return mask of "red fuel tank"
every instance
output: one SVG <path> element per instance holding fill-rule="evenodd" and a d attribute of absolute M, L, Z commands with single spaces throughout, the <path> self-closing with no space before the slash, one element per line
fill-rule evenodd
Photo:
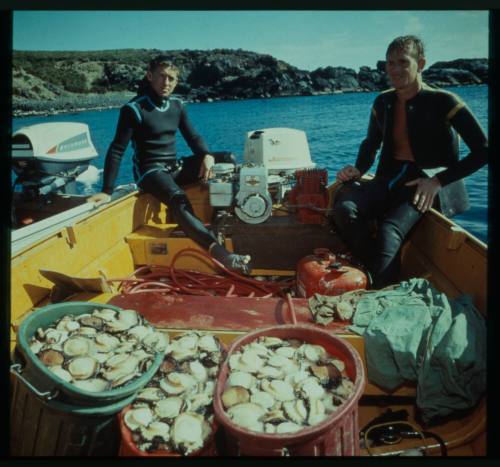
<path fill-rule="evenodd" d="M 366 274 L 358 268 L 354 267 L 345 257 L 334 254 L 326 248 L 316 248 L 313 255 L 309 255 L 301 259 L 297 266 L 297 292 L 298 296 L 307 298 L 316 293 L 332 296 L 339 295 L 352 290 L 366 288 L 368 281 Z"/>

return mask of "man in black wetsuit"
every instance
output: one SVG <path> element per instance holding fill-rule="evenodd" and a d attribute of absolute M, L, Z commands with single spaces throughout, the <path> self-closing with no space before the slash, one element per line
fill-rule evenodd
<path fill-rule="evenodd" d="M 164 56 L 158 56 L 149 63 L 144 87 L 135 98 L 121 108 L 116 133 L 107 153 L 104 168 L 102 192 L 91 196 L 87 201 L 101 204 L 110 201 L 122 157 L 131 139 L 134 147 L 133 164 L 134 177 L 137 184 L 143 191 L 151 194 L 168 206 L 177 222 L 189 237 L 229 269 L 247 274 L 250 270 L 250 256 L 230 253 L 222 246 L 218 244 L 215 237 L 194 214 L 192 207 L 181 186 L 209 178 L 212 166 L 216 162 L 231 162 L 229 153 L 210 155 L 206 144 L 190 123 L 183 103 L 178 99 L 170 96 L 178 82 L 179 69 Z M 194 154 L 179 161 L 176 156 L 175 137 L 178 128 Z"/>
<path fill-rule="evenodd" d="M 399 255 L 400 247 L 410 230 L 425 212 L 434 206 L 447 216 L 458 214 L 468 208 L 467 194 L 462 179 L 487 164 L 488 154 L 487 139 L 476 119 L 459 97 L 452 93 L 430 87 L 423 83 L 421 74 L 425 64 L 424 48 L 420 39 L 414 36 L 403 36 L 395 39 L 388 47 L 386 55 L 386 71 L 393 88 L 378 95 L 371 110 L 367 136 L 360 146 L 355 166 L 348 165 L 337 173 L 337 180 L 344 182 L 335 199 L 333 221 L 354 256 L 364 262 L 372 276 L 373 286 L 378 289 L 397 281 L 400 261 Z M 371 181 L 359 180 L 374 163 L 376 153 L 382 143 L 382 147 L 375 177 Z M 468 146 L 470 153 L 459 161 L 457 132 Z M 377 221 L 376 236 L 372 235 L 370 225 L 373 220 Z"/>

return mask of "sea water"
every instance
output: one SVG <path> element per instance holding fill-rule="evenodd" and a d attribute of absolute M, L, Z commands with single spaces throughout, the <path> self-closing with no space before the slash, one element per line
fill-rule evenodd
<path fill-rule="evenodd" d="M 262 128 L 285 127 L 306 131 L 312 159 L 318 167 L 328 169 L 329 181 L 333 181 L 337 171 L 345 165 L 354 164 L 359 146 L 366 134 L 371 107 L 377 93 L 346 93 L 330 95 L 242 100 L 187 104 L 189 116 L 195 128 L 204 138 L 211 151 L 230 151 L 237 156 L 238 161 L 242 162 L 244 143 L 247 132 Z M 97 169 L 102 169 L 106 152 L 115 132 L 119 109 L 101 110 L 41 117 L 14 118 L 13 131 L 21 127 L 38 123 L 62 121 L 82 122 L 89 125 L 91 137 L 99 155 L 91 162 Z M 487 243 L 488 169 L 487 165 L 467 178 L 465 182 L 469 193 L 471 208 L 467 212 L 453 218 L 456 222 L 481 240 Z M 447 89 L 460 96 L 474 113 L 486 133 L 488 126 L 488 86 L 455 87 Z M 124 155 L 116 183 L 117 185 L 133 182 L 130 146 Z M 102 175 L 85 179 L 79 184 L 81 193 L 90 194 L 100 190 L 102 183 Z M 177 139 L 177 152 L 179 157 L 192 154 L 190 150 L 178 132 Z M 468 154 L 468 147 L 460 141 L 460 158 Z M 374 173 L 376 164 L 369 170 Z"/>

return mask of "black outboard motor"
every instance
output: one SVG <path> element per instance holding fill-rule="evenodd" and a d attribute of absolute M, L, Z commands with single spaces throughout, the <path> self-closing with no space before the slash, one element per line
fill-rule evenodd
<path fill-rule="evenodd" d="M 21 128 L 13 134 L 12 145 L 12 155 L 13 169 L 18 177 L 14 184 L 22 186 L 22 197 L 26 200 L 42 200 L 52 194 L 76 194 L 76 178 L 88 169 L 90 160 L 97 157 L 97 152 L 91 140 L 88 125 L 82 123 L 66 122 L 54 122 L 33 125 Z"/>

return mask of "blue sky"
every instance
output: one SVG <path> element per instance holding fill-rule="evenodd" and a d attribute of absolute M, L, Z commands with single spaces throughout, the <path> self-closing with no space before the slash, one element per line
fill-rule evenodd
<path fill-rule="evenodd" d="M 302 69 L 312 70 L 322 66 L 344 66 L 356 69 L 364 65 L 374 68 L 378 60 L 383 60 L 387 45 L 396 35 L 417 34 L 422 38 L 427 48 L 427 61 L 429 66 L 437 61 L 461 58 L 482 58 L 488 56 L 488 11 L 191 11 L 14 11 L 13 50 L 96 50 L 134 48 L 154 48 L 162 50 L 189 49 L 238 48 L 271 55 Z"/>

